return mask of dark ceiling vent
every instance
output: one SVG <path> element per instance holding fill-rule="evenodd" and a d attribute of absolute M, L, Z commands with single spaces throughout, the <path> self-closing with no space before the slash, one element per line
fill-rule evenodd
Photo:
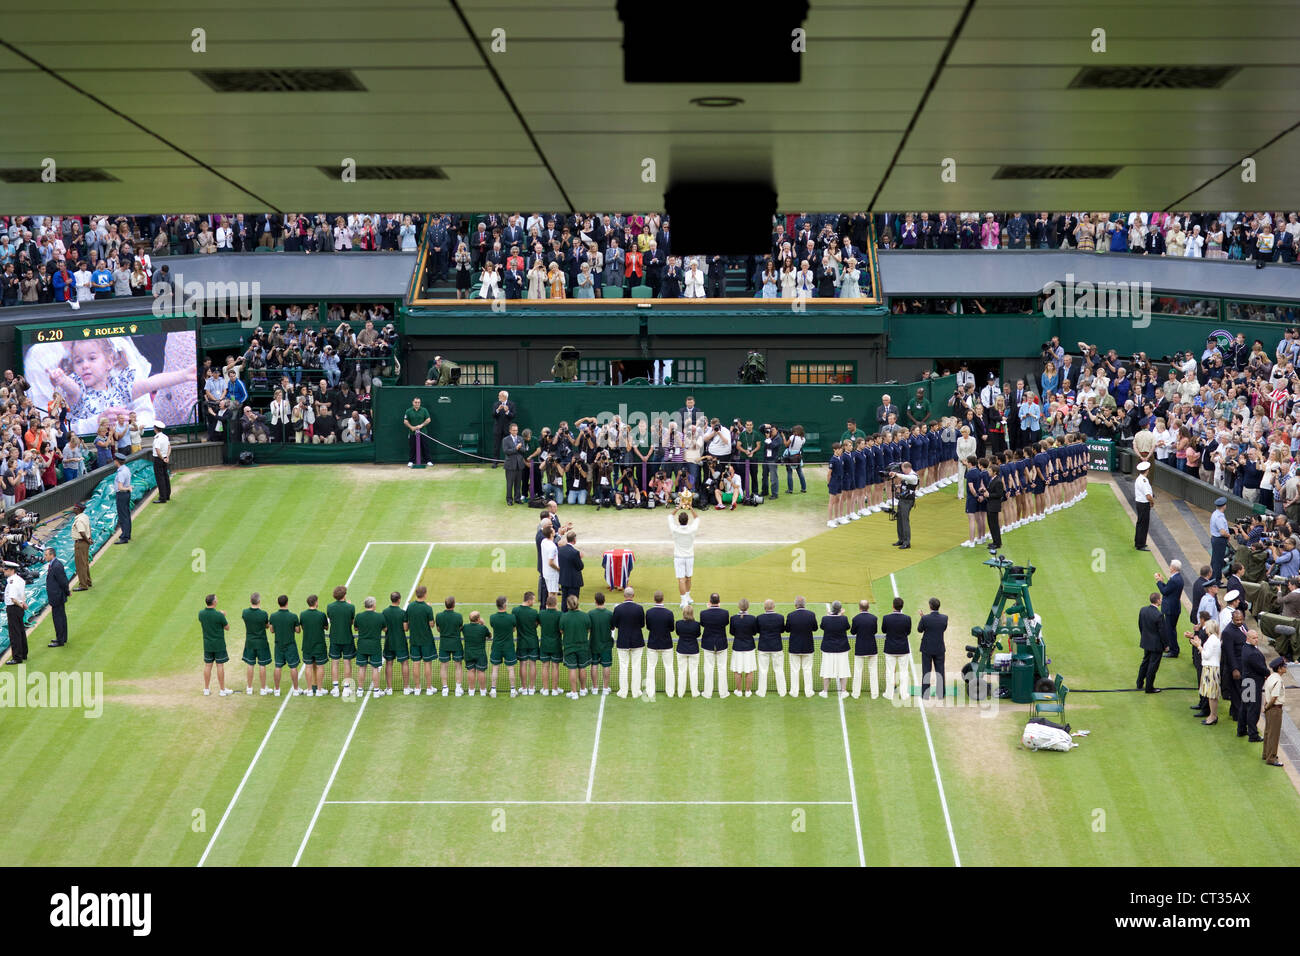
<path fill-rule="evenodd" d="M 428 180 L 445 180 L 449 178 L 442 168 L 434 166 L 402 165 L 358 165 L 355 170 L 356 181 L 403 180 L 407 181 Z M 340 178 L 342 171 L 342 166 L 317 166 L 318 169 L 331 179 Z"/>
<path fill-rule="evenodd" d="M 999 168 L 992 178 L 1000 180 L 1061 180 L 1106 179 L 1113 177 L 1122 167 L 1111 165 L 1006 165 Z"/>
<path fill-rule="evenodd" d="M 117 178 L 101 168 L 77 167 L 66 167 L 60 166 L 55 168 L 55 183 L 73 183 L 118 182 Z M 0 181 L 13 184 L 34 183 L 43 182 L 43 169 L 39 167 L 21 167 L 17 168 L 0 168 Z"/>
<path fill-rule="evenodd" d="M 1115 90 L 1120 89 L 1217 89 L 1240 70 L 1240 66 L 1103 66 L 1082 68 L 1070 84 L 1071 89 Z"/>
<path fill-rule="evenodd" d="M 349 69 L 276 69 L 254 70 L 218 70 L 193 70 L 196 76 L 218 93 L 260 93 L 265 92 L 288 93 L 324 93 L 365 91 L 365 88 Z"/>

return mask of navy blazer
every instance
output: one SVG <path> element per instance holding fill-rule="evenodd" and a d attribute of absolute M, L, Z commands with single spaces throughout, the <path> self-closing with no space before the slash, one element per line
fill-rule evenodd
<path fill-rule="evenodd" d="M 703 650 L 716 651 L 725 651 L 728 646 L 727 630 L 730 622 L 730 616 L 726 610 L 720 607 L 710 606 L 699 613 L 698 617 L 702 629 L 701 646 Z"/>
<path fill-rule="evenodd" d="M 56 558 L 48 566 L 46 578 L 47 597 L 50 605 L 66 603 L 70 593 L 69 580 L 62 562 Z"/>
<path fill-rule="evenodd" d="M 647 647 L 653 650 L 671 650 L 673 646 L 673 638 L 675 619 L 673 612 L 666 607 L 656 605 L 647 609 L 645 613 L 645 621 L 648 634 Z"/>
<path fill-rule="evenodd" d="M 778 612 L 765 612 L 756 616 L 756 622 L 758 629 L 757 650 L 767 652 L 780 652 L 783 648 L 783 640 L 782 636 L 785 629 L 785 618 Z"/>
<path fill-rule="evenodd" d="M 570 544 L 566 543 L 558 549 L 557 563 L 559 567 L 559 581 L 561 588 L 581 588 L 583 584 L 582 572 L 584 565 L 577 548 Z"/>
<path fill-rule="evenodd" d="M 645 646 L 642 630 L 646 622 L 646 615 L 642 606 L 633 601 L 624 601 L 614 607 L 612 612 L 611 623 L 616 633 L 616 647 L 623 649 L 633 649 Z"/>
<path fill-rule="evenodd" d="M 909 636 L 912 631 L 912 621 L 909 615 L 899 612 L 885 615 L 880 622 L 885 644 L 883 648 L 885 654 L 910 654 L 910 645 Z"/>
<path fill-rule="evenodd" d="M 755 639 L 759 628 L 757 617 L 747 613 L 732 615 L 730 619 L 729 629 L 733 639 L 733 651 L 752 651 L 756 649 Z"/>
<path fill-rule="evenodd" d="M 948 623 L 948 616 L 937 612 L 931 612 L 921 616 L 918 622 L 918 631 L 921 635 L 920 650 L 923 654 L 930 654 L 938 656 L 944 656 L 946 647 L 944 637 Z"/>
<path fill-rule="evenodd" d="M 789 652 L 793 654 L 811 654 L 814 650 L 814 639 L 813 634 L 817 630 L 818 622 L 815 614 L 806 608 L 799 608 L 790 612 L 786 619 L 786 629 L 790 636 L 789 641 Z"/>
<path fill-rule="evenodd" d="M 1161 614 L 1172 614 L 1177 615 L 1181 610 L 1181 599 L 1184 588 L 1184 582 L 1180 571 L 1170 576 L 1167 582 L 1163 581 L 1156 581 L 1158 590 L 1162 596 L 1161 603 Z"/>
<path fill-rule="evenodd" d="M 862 656 L 875 656 L 878 652 L 876 637 L 878 630 L 878 621 L 876 615 L 866 612 L 860 612 L 852 619 L 851 632 L 857 639 L 855 646 L 855 655 Z"/>

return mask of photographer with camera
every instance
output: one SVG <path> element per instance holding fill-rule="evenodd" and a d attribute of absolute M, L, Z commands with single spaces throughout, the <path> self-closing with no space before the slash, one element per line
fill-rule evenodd
<path fill-rule="evenodd" d="M 887 476 L 896 486 L 896 510 L 898 539 L 893 545 L 903 550 L 911 548 L 910 514 L 914 505 L 919 478 L 913 471 L 910 462 L 904 461 L 894 470 L 888 471 Z"/>

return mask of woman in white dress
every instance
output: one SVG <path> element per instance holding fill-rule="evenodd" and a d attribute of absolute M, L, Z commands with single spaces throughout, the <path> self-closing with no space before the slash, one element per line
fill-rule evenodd
<path fill-rule="evenodd" d="M 976 455 L 977 442 L 971 431 L 970 427 L 963 425 L 960 430 L 956 445 L 957 463 L 964 463 Z M 957 497 L 964 500 L 966 483 L 963 479 L 956 482 L 958 489 Z"/>
<path fill-rule="evenodd" d="M 1157 419 L 1154 435 L 1156 440 L 1155 449 L 1157 460 L 1162 463 L 1166 463 L 1173 449 L 1176 435 L 1170 431 L 1164 419 Z"/>
<path fill-rule="evenodd" d="M 1199 224 L 1192 226 L 1192 231 L 1187 237 L 1184 255 L 1185 257 L 1198 258 L 1202 257 L 1203 248 L 1205 243 L 1205 239 L 1201 232 L 1201 226 Z"/>
<path fill-rule="evenodd" d="M 849 258 L 839 280 L 839 298 L 851 299 L 860 297 L 860 289 L 859 285 L 860 273 L 854 258 Z"/>
<path fill-rule="evenodd" d="M 684 298 L 705 298 L 704 284 L 705 278 L 704 273 L 700 270 L 698 260 L 693 258 L 685 274 L 684 281 Z"/>
<path fill-rule="evenodd" d="M 776 272 L 774 264 L 769 261 L 766 265 L 762 278 L 761 298 L 767 299 L 776 298 L 778 294 L 779 282 L 779 277 Z"/>
<path fill-rule="evenodd" d="M 780 271 L 780 298 L 787 299 L 793 299 L 796 295 L 796 271 L 791 260 L 786 260 L 783 264 Z"/>

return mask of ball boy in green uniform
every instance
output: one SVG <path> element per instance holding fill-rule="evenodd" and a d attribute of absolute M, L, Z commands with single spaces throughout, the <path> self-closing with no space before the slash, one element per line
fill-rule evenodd
<path fill-rule="evenodd" d="M 318 595 L 312 594 L 306 598 L 307 607 L 299 616 L 299 623 L 302 634 L 302 655 L 306 667 L 307 695 L 321 697 L 328 695 L 322 686 L 328 657 L 326 634 L 329 627 L 329 617 L 318 608 Z"/>
<path fill-rule="evenodd" d="M 476 687 L 485 697 L 487 693 L 486 684 L 488 659 L 486 644 L 489 633 L 488 628 L 482 623 L 479 611 L 473 611 L 463 629 L 465 670 L 468 672 L 469 696 L 474 696 Z"/>
<path fill-rule="evenodd" d="M 590 663 L 590 650 L 589 643 L 590 621 L 587 613 L 579 609 L 578 595 L 569 595 L 568 600 L 568 609 L 560 618 L 560 628 L 562 636 L 563 658 L 568 674 L 569 692 L 567 696 L 571 699 L 576 699 L 587 694 L 586 681 L 586 669 Z"/>
<path fill-rule="evenodd" d="M 521 694 L 532 695 L 536 693 L 537 662 L 540 656 L 540 647 L 538 635 L 538 621 L 539 613 L 535 606 L 535 593 L 528 590 L 523 596 L 523 603 L 512 610 L 515 621 L 517 640 L 516 652 L 520 665 Z"/>
<path fill-rule="evenodd" d="M 198 614 L 203 644 L 204 662 L 204 695 L 209 697 L 212 671 L 215 663 L 219 687 L 219 696 L 227 696 L 234 692 L 224 686 L 224 664 L 229 660 L 226 647 L 225 632 L 229 627 L 226 616 L 216 608 L 217 600 L 216 594 L 208 594 L 205 599 L 205 606 Z"/>
<path fill-rule="evenodd" d="M 514 636 L 516 623 L 514 615 L 505 609 L 509 600 L 504 594 L 496 598 L 496 610 L 489 619 L 492 634 L 490 692 L 490 697 L 497 697 L 497 684 L 499 667 L 504 663 L 510 683 L 510 697 L 517 697 L 515 666 L 517 662 Z"/>
<path fill-rule="evenodd" d="M 269 622 L 274 639 L 274 696 L 279 697 L 281 690 L 281 675 L 283 667 L 288 666 L 293 687 L 291 696 L 301 695 L 297 669 L 301 664 L 295 635 L 300 630 L 299 617 L 287 609 L 288 595 L 280 595 L 277 599 L 278 609 L 270 615 Z"/>
<path fill-rule="evenodd" d="M 539 612 L 539 627 L 540 631 L 539 656 L 542 663 L 543 675 L 542 696 L 559 695 L 558 678 L 559 665 L 563 657 L 561 647 L 559 623 L 561 615 L 557 608 L 557 593 L 547 593 L 546 608 Z"/>
<path fill-rule="evenodd" d="M 356 611 L 354 605 L 344 600 L 348 590 L 343 584 L 334 588 L 333 593 L 334 601 L 327 607 L 326 612 L 329 622 L 329 648 L 330 668 L 333 684 L 331 695 L 335 697 L 340 696 L 339 680 L 340 658 L 345 662 L 346 680 L 352 679 L 353 663 L 357 653 L 354 638 L 354 630 Z"/>
<path fill-rule="evenodd" d="M 410 658 L 414 673 L 411 690 L 413 694 L 419 694 L 420 665 L 423 661 L 424 677 L 424 694 L 432 697 L 435 693 L 433 682 L 433 664 L 438 655 L 433 633 L 434 611 L 426 600 L 427 588 L 421 585 L 416 588 L 415 598 L 406 608 Z"/>
<path fill-rule="evenodd" d="M 270 693 L 267 683 L 266 668 L 273 662 L 266 632 L 269 625 L 269 616 L 260 606 L 260 593 L 254 592 L 250 597 L 250 606 L 243 611 L 241 616 L 245 625 L 246 635 L 242 658 L 247 666 L 246 694 L 253 694 L 254 664 L 260 665 L 261 696 Z"/>
<path fill-rule="evenodd" d="M 588 614 L 590 625 L 590 651 L 591 655 L 590 686 L 592 694 L 601 693 L 607 696 L 610 692 L 610 676 L 613 656 L 612 613 L 605 605 L 606 597 L 604 592 L 597 590 L 594 595 L 595 606 Z M 600 685 L 598 679 L 603 670 L 603 690 L 598 689 Z"/>
<path fill-rule="evenodd" d="M 379 676 L 382 665 L 382 641 L 384 626 L 384 617 L 376 611 L 376 598 L 366 597 L 363 603 L 363 610 L 355 617 L 356 637 L 356 646 L 355 650 L 358 669 L 357 691 L 359 695 L 364 692 L 367 676 L 369 672 L 372 697 L 379 697 L 385 695 L 379 686 Z"/>
<path fill-rule="evenodd" d="M 400 663 L 404 695 L 409 695 L 412 690 L 409 678 L 409 657 L 406 630 L 407 613 L 402 606 L 400 592 L 395 591 L 390 593 L 390 605 L 382 612 L 385 628 L 383 654 L 385 673 L 385 684 L 388 694 L 393 694 L 393 664 L 395 660 Z"/>
<path fill-rule="evenodd" d="M 448 663 L 454 660 L 456 664 L 456 683 L 455 696 L 463 696 L 464 662 L 464 655 L 461 638 L 464 619 L 455 609 L 455 596 L 448 596 L 445 600 L 445 609 L 436 616 L 435 621 L 439 637 L 439 652 L 438 657 L 441 666 L 442 696 L 448 696 Z"/>

